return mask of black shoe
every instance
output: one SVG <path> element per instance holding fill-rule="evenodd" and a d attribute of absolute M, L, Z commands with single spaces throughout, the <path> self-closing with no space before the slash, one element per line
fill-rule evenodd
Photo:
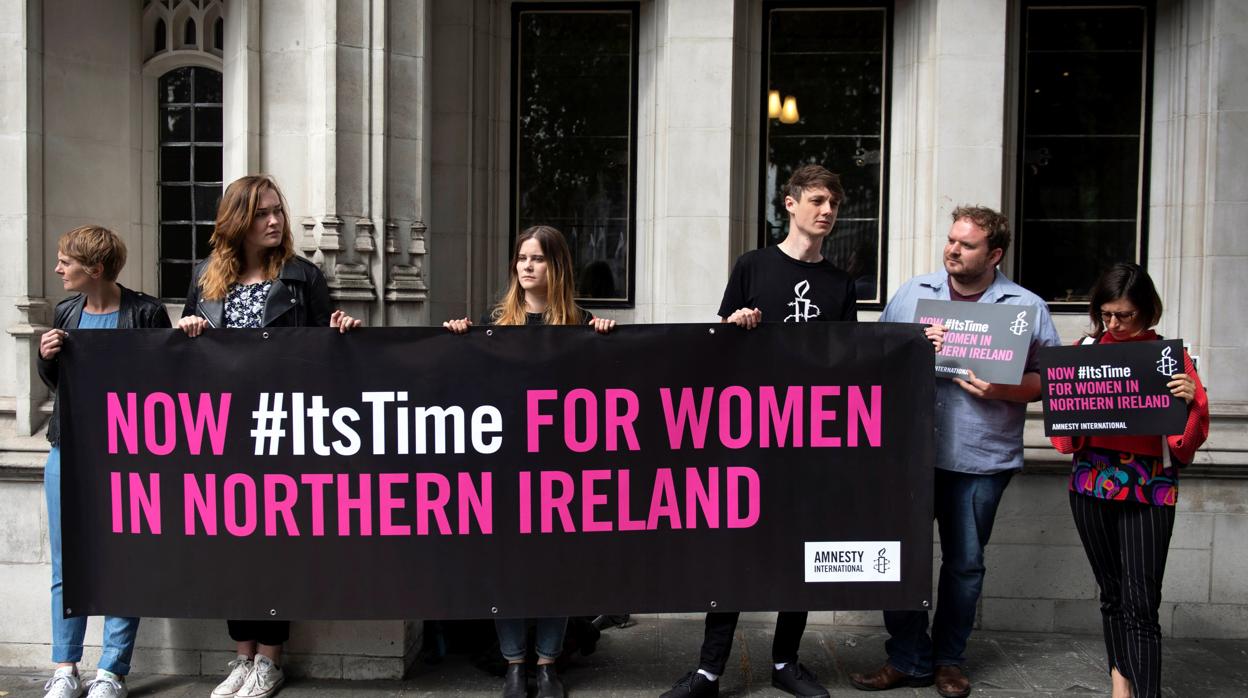
<path fill-rule="evenodd" d="M 524 663 L 509 663 L 506 670 L 503 694 L 503 698 L 527 698 L 527 678 Z"/>
<path fill-rule="evenodd" d="M 717 680 L 713 682 L 700 672 L 694 671 L 684 676 L 674 684 L 673 688 L 662 694 L 660 698 L 717 698 L 719 685 Z"/>
<path fill-rule="evenodd" d="M 565 698 L 565 690 L 553 664 L 543 664 L 537 666 L 536 670 L 537 688 L 537 698 Z"/>
<path fill-rule="evenodd" d="M 773 669 L 772 676 L 772 685 L 777 688 L 788 693 L 804 698 L 828 698 L 828 691 L 817 682 L 817 676 L 798 662 L 789 662 L 780 670 Z"/>

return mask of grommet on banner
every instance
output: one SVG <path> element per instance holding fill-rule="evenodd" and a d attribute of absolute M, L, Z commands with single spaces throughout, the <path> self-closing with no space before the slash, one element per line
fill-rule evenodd
<path fill-rule="evenodd" d="M 922 606 L 926 608 L 930 606 L 930 602 L 926 600 L 925 599 L 922 603 Z"/>
<path fill-rule="evenodd" d="M 709 334 L 715 334 L 715 327 L 714 329 L 713 327 L 708 329 Z"/>
<path fill-rule="evenodd" d="M 268 333 L 267 331 L 262 333 L 262 337 L 267 340 L 269 337 L 269 331 Z"/>
<path fill-rule="evenodd" d="M 497 614 L 499 611 L 497 607 L 495 606 L 490 609 L 491 614 Z"/>
<path fill-rule="evenodd" d="M 488 336 L 492 336 L 494 332 L 492 329 L 487 329 L 486 331 L 486 335 Z"/>
<path fill-rule="evenodd" d="M 65 614 L 72 614 L 72 608 L 65 608 Z"/>
<path fill-rule="evenodd" d="M 269 613 L 271 617 L 272 616 L 276 616 L 278 614 L 277 613 L 276 609 L 270 609 Z"/>
<path fill-rule="evenodd" d="M 715 601 L 711 601 L 710 603 L 710 607 L 712 608 L 716 608 L 717 606 L 717 602 Z"/>

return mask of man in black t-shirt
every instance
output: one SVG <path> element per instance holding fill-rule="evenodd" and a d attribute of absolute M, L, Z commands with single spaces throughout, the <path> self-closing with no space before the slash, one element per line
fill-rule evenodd
<path fill-rule="evenodd" d="M 834 226 L 844 192 L 838 176 L 817 165 L 805 165 L 794 172 L 785 188 L 785 205 L 789 215 L 789 232 L 779 245 L 747 252 L 738 259 L 728 282 L 719 311 L 721 321 L 752 330 L 760 322 L 856 321 L 856 300 L 855 286 L 849 275 L 822 257 L 822 244 Z M 718 695 L 720 675 L 724 673 L 739 615 L 736 611 L 707 613 L 699 668 L 682 678 L 660 698 L 705 698 Z M 797 661 L 798 646 L 806 624 L 807 612 L 779 612 L 774 635 L 772 685 L 796 696 L 820 697 L 829 695 L 816 676 Z"/>

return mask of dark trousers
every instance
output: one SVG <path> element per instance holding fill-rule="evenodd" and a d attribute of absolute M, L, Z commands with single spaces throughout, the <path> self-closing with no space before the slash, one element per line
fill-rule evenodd
<path fill-rule="evenodd" d="M 889 665 L 912 677 L 932 675 L 935 667 L 965 663 L 964 653 L 972 630 L 977 602 L 980 596 L 985 575 L 985 548 L 989 541 L 999 503 L 1014 471 L 991 474 L 973 474 L 936 469 L 934 477 L 934 514 L 939 530 L 942 561 L 940 566 L 936 609 L 929 632 L 929 619 L 927 611 L 884 611 L 884 618 L 889 637 L 885 644 Z"/>
<path fill-rule="evenodd" d="M 739 612 L 713 612 L 706 615 L 704 640 L 701 649 L 700 669 L 718 675 L 724 674 L 730 653 L 739 616 Z M 796 662 L 801 638 L 807 622 L 807 611 L 798 612 L 778 612 L 773 642 L 772 655 L 774 663 L 787 663 Z"/>
<path fill-rule="evenodd" d="M 236 642 L 249 642 L 253 641 L 264 645 L 275 646 L 284 644 L 289 639 L 290 621 L 261 620 L 226 620 L 230 638 Z"/>
<path fill-rule="evenodd" d="M 1114 668 L 1131 682 L 1136 698 L 1153 698 L 1160 695 L 1161 653 L 1158 615 L 1163 577 L 1175 516 L 1175 507 L 1102 500 L 1071 492 L 1069 496 L 1074 521 L 1100 590 L 1101 609 L 1109 668 Z"/>

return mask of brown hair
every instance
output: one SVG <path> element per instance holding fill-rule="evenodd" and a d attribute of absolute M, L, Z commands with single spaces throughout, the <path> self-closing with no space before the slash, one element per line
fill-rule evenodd
<path fill-rule="evenodd" d="M 1145 328 L 1151 328 L 1159 322 L 1162 314 L 1162 302 L 1150 277 L 1144 269 L 1137 264 L 1131 263 L 1117 263 L 1101 275 L 1090 292 L 1089 314 L 1093 331 L 1091 336 L 1098 338 L 1104 333 L 1105 329 L 1101 314 L 1103 305 L 1112 301 L 1125 298 L 1135 307 L 1140 317 L 1146 320 Z"/>
<path fill-rule="evenodd" d="M 572 257 L 565 238 L 559 230 L 551 226 L 540 225 L 527 228 L 517 236 L 511 262 L 508 289 L 491 313 L 492 325 L 524 325 L 527 321 L 524 290 L 520 285 L 517 270 L 518 259 L 521 246 L 531 238 L 537 241 L 547 262 L 547 305 L 543 314 L 545 325 L 575 325 L 584 324 L 586 319 L 575 301 L 575 289 Z"/>
<path fill-rule="evenodd" d="M 835 198 L 837 203 L 843 203 L 846 197 L 842 184 L 838 175 L 819 165 L 807 164 L 794 171 L 782 191 L 784 195 L 792 198 L 800 203 L 804 190 L 812 188 L 826 188 Z"/>
<path fill-rule="evenodd" d="M 1004 252 L 1008 249 L 1011 239 L 1008 219 L 1002 214 L 990 208 L 982 206 L 964 206 L 953 209 L 952 216 L 953 223 L 965 219 L 987 232 L 989 251 L 1000 249 Z"/>
<path fill-rule="evenodd" d="M 218 300 L 225 298 L 229 288 L 241 275 L 243 260 L 243 243 L 252 224 L 261 194 L 267 189 L 277 193 L 283 213 L 283 237 L 281 245 L 265 251 L 263 261 L 265 279 L 276 279 L 284 263 L 294 256 L 294 245 L 285 198 L 273 178 L 268 175 L 249 175 L 233 181 L 226 189 L 219 203 L 214 230 L 210 239 L 213 250 L 205 270 L 198 280 L 202 295 L 206 299 Z"/>
<path fill-rule="evenodd" d="M 62 235 L 58 242 L 58 253 L 68 256 L 86 266 L 101 265 L 103 278 L 108 281 L 115 281 L 126 262 L 127 252 L 124 242 L 112 231 L 101 226 L 93 225 L 84 225 L 69 231 Z"/>

